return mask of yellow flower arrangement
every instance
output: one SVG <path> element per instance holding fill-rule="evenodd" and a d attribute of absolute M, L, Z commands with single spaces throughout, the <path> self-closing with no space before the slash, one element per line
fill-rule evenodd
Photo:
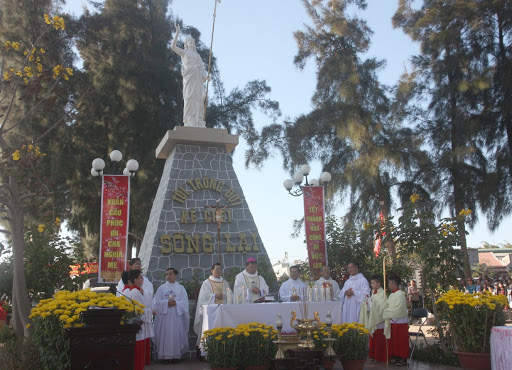
<path fill-rule="evenodd" d="M 490 351 L 490 329 L 494 326 L 504 325 L 505 321 L 503 310 L 508 304 L 507 298 L 502 295 L 492 295 L 488 292 L 474 293 L 476 294 L 465 293 L 458 290 L 450 290 L 442 295 L 436 302 L 442 318 L 448 320 L 450 331 L 456 345 L 456 349 L 463 352 L 486 353 Z"/>
<path fill-rule="evenodd" d="M 336 341 L 333 346 L 336 353 L 342 356 L 342 358 L 348 360 L 365 359 L 368 355 L 368 340 L 369 331 L 361 324 L 353 322 L 354 323 L 336 324 L 332 324 L 332 337 L 338 340 Z"/>
<path fill-rule="evenodd" d="M 252 322 L 245 324 L 241 324 L 236 327 L 225 327 L 215 328 L 204 332 L 202 339 L 203 347 L 207 354 L 207 359 L 212 367 L 236 367 L 240 364 L 247 366 L 259 366 L 269 364 L 276 352 L 277 348 L 273 341 L 277 339 L 277 331 L 271 326 L 256 322 Z"/>
<path fill-rule="evenodd" d="M 242 331 L 232 327 L 221 327 L 205 331 L 201 340 L 205 351 L 207 354 L 207 359 L 211 367 L 236 367 L 240 361 L 240 339 L 243 335 Z"/>
<path fill-rule="evenodd" d="M 32 321 L 31 329 L 33 338 L 40 348 L 43 362 L 51 368 L 66 368 L 69 364 L 69 343 L 63 330 L 67 328 L 73 328 L 85 326 L 81 321 L 80 313 L 85 311 L 91 306 L 113 307 L 125 310 L 123 317 L 124 320 L 142 313 L 145 306 L 134 300 L 133 304 L 124 297 L 118 297 L 109 293 L 96 293 L 88 289 L 73 292 L 67 291 L 61 291 L 55 294 L 53 298 L 41 300 L 36 307 L 33 308 L 29 317 Z"/>

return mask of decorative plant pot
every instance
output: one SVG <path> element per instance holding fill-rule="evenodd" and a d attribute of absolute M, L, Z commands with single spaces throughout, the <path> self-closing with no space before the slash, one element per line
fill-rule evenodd
<path fill-rule="evenodd" d="M 366 359 L 349 360 L 345 359 L 341 359 L 341 363 L 343 367 L 343 370 L 363 370 Z"/>
<path fill-rule="evenodd" d="M 462 367 L 467 370 L 491 370 L 491 362 L 490 353 L 475 353 L 467 352 L 453 351 L 457 356 Z"/>
<path fill-rule="evenodd" d="M 325 361 L 325 359 L 322 363 L 323 367 L 326 369 L 333 369 L 336 362 L 334 361 Z"/>

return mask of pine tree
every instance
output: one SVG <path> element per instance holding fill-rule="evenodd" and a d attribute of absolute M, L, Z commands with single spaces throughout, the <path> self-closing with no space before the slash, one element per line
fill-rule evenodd
<path fill-rule="evenodd" d="M 410 1 L 402 0 L 393 19 L 395 27 L 401 27 L 412 39 L 421 43 L 421 55 L 412 58 L 415 70 L 403 78 L 402 90 L 411 92 L 412 104 L 423 106 L 413 114 L 421 114 L 422 121 L 417 127 L 418 134 L 424 135 L 432 149 L 430 155 L 433 166 L 422 169 L 421 177 L 429 188 L 435 195 L 436 200 L 447 208 L 454 218 L 466 209 L 473 210 L 469 223 L 470 227 L 477 221 L 476 206 L 485 206 L 489 195 L 486 188 L 488 180 L 488 162 L 481 140 L 481 129 L 479 125 L 480 109 L 487 86 L 485 75 L 487 64 L 486 58 L 479 51 L 481 46 L 476 38 L 468 31 L 472 26 L 475 2 L 427 0 L 420 9 L 413 9 Z M 460 217 L 459 234 L 465 274 L 470 277 L 471 273 L 467 251 L 465 224 Z"/>
<path fill-rule="evenodd" d="M 300 117 L 293 122 L 286 122 L 281 128 L 277 125 L 267 127 L 262 131 L 261 140 L 253 147 L 255 161 L 261 162 L 272 152 L 268 142 L 280 149 L 283 155 L 285 168 L 291 171 L 299 165 L 314 160 L 319 160 L 332 175 L 329 190 L 331 197 L 343 200 L 349 196 L 350 208 L 345 218 L 346 222 L 361 224 L 366 221 L 375 221 L 380 213 L 384 219 L 388 218 L 392 205 L 392 187 L 399 184 L 421 158 L 422 154 L 418 149 L 421 140 L 412 136 L 412 130 L 400 126 L 393 118 L 394 102 L 388 95 L 388 88 L 380 83 L 377 74 L 385 63 L 374 58 L 363 58 L 370 45 L 371 31 L 364 20 L 349 15 L 349 8 L 362 10 L 367 6 L 365 1 L 305 1 L 304 4 L 311 19 L 312 26 L 305 26 L 305 30 L 294 33 L 299 49 L 294 63 L 301 69 L 312 58 L 317 64 L 317 87 L 312 99 L 313 111 Z M 389 245 L 392 254 L 394 245 Z"/>

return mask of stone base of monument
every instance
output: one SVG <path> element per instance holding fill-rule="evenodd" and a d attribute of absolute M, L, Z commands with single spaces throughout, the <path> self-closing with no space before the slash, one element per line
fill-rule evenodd
<path fill-rule="evenodd" d="M 220 261 L 224 268 L 236 267 L 243 270 L 245 260 L 249 257 L 254 257 L 271 266 L 267 254 L 236 174 L 233 168 L 231 153 L 238 143 L 238 136 L 229 134 L 228 130 L 178 126 L 166 133 L 156 150 L 156 157 L 166 160 L 159 187 L 156 194 L 139 255 L 145 275 L 152 281 L 156 290 L 165 280 L 165 270 L 170 267 L 176 268 L 179 272 L 178 280 L 190 280 L 194 278 L 201 282 L 209 276 L 212 264 Z M 277 290 L 277 283 L 274 275 L 267 284 Z M 264 193 L 260 201 L 265 202 Z"/>

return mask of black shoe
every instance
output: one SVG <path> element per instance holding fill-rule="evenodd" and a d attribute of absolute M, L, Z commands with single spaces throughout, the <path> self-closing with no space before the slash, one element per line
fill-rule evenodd
<path fill-rule="evenodd" d="M 396 361 L 396 366 L 407 366 L 407 360 L 403 358 L 401 358 Z"/>

